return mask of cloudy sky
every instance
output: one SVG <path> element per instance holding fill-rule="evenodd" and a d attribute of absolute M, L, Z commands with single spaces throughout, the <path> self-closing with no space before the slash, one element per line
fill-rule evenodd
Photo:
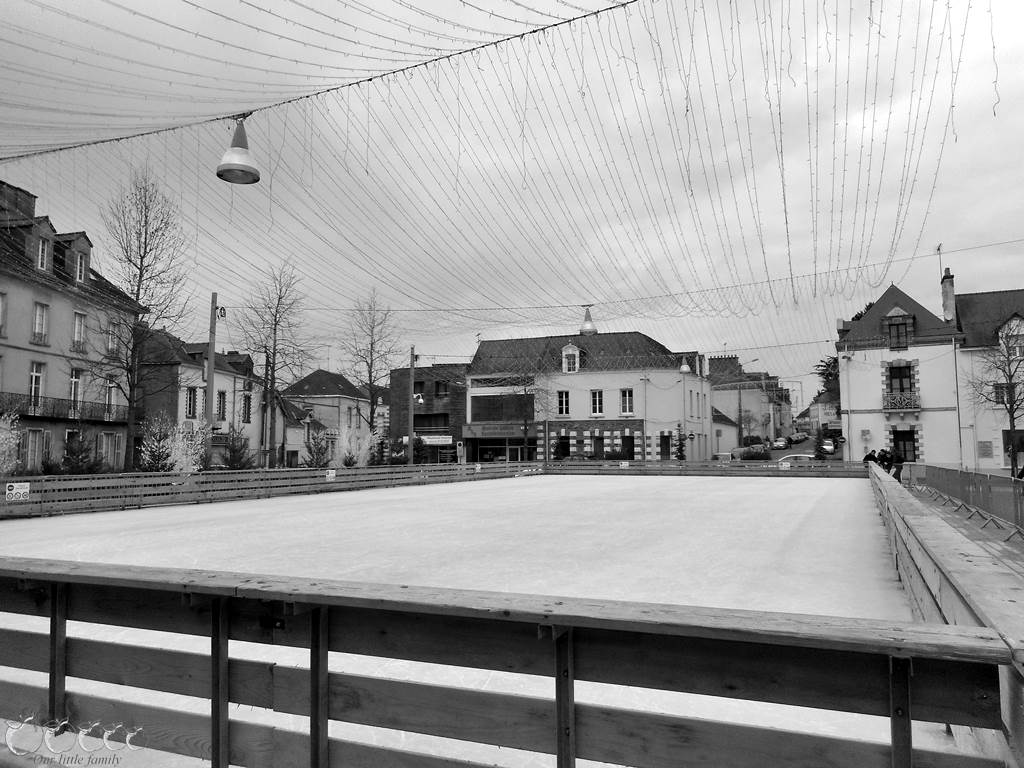
<path fill-rule="evenodd" d="M 816 385 L 807 375 L 835 338 L 835 325 L 894 282 L 937 311 L 940 266 L 952 268 L 960 292 L 1024 287 L 1020 136 L 1024 134 L 1024 5 L 1017 0 L 950 1 L 638 0 L 617 6 L 608 0 L 288 0 L 178 0 L 130 5 L 110 0 L 7 0 L 0 58 L 0 178 L 32 191 L 60 231 L 86 230 L 97 245 L 96 265 L 103 271 L 106 242 L 98 211 L 137 166 L 149 165 L 182 212 L 194 301 L 184 337 L 202 339 L 212 290 L 229 309 L 219 334 L 225 348 L 242 345 L 234 317 L 268 269 L 288 261 L 300 272 L 319 363 L 337 369 L 345 312 L 374 289 L 396 312 L 403 344 L 415 344 L 423 362 L 468 360 L 478 339 L 573 332 L 589 304 L 600 330 L 641 330 L 674 349 L 737 354 L 753 369 L 802 380 L 805 401 Z M 250 188 L 228 185 L 213 174 L 234 128 L 229 116 L 249 112 L 246 131 L 263 180 Z"/>

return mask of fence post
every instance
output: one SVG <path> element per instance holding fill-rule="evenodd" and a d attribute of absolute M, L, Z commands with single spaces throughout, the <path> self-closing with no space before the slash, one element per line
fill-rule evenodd
<path fill-rule="evenodd" d="M 891 768 L 911 768 L 913 764 L 910 702 L 910 687 L 912 671 L 910 658 L 890 657 L 890 713 L 891 735 Z"/>
<path fill-rule="evenodd" d="M 573 628 L 554 626 L 552 632 L 555 648 L 555 696 L 557 729 L 556 738 L 556 748 L 557 768 L 574 768 L 576 756 L 575 733 Z"/>
<path fill-rule="evenodd" d="M 59 582 L 51 584 L 50 589 L 49 673 L 48 698 L 49 719 L 58 724 L 66 716 L 66 677 L 67 647 L 66 628 L 68 595 L 68 584 Z"/>
<path fill-rule="evenodd" d="M 212 601 L 211 624 L 211 760 L 212 768 L 229 768 L 229 716 L 228 712 L 229 694 L 229 633 L 228 598 L 214 597 Z"/>

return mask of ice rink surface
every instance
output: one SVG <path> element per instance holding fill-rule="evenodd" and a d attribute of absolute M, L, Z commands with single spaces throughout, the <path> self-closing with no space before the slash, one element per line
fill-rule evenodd
<path fill-rule="evenodd" d="M 868 480 L 843 478 L 568 476 L 534 475 L 517 478 L 146 509 L 0 522 L 0 555 L 246 572 L 376 582 L 911 621 L 910 607 L 893 569 L 884 530 Z M 887 719 L 675 693 L 577 683 L 577 700 L 776 727 L 888 741 Z M 532 695 L 552 695 L 551 679 L 332 653 L 331 670 Z M 335 736 L 517 767 L 553 766 L 553 757 L 344 724 L 331 725 Z M 307 661 L 299 651 L 232 642 L 231 654 L 297 665 Z M 70 624 L 68 632 L 124 641 L 163 643 L 157 634 Z M 305 721 L 233 706 L 232 716 L 302 729 Z M 915 726 L 915 741 L 923 746 L 948 742 L 940 726 Z M 206 703 L 162 694 L 161 705 L 205 711 Z M 208 640 L 177 637 L 174 646 L 204 652 Z M 173 757 L 153 765 L 193 766 L 197 762 Z"/>
<path fill-rule="evenodd" d="M 156 566 L 181 567 L 473 589 L 910 620 L 909 608 L 890 563 L 885 536 L 868 482 L 858 479 L 807 478 L 617 477 L 540 475 L 465 483 L 368 490 L 308 496 L 167 507 L 5 522 L 0 525 L 0 554 Z"/>

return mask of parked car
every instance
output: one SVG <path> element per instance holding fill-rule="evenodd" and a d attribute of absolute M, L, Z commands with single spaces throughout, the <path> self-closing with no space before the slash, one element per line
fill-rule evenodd
<path fill-rule="evenodd" d="M 770 460 L 771 456 L 767 446 L 759 443 L 744 447 L 732 449 L 731 456 L 733 460 Z"/>
<path fill-rule="evenodd" d="M 786 437 L 778 437 L 773 440 L 771 444 L 771 449 L 778 449 L 783 450 L 789 447 L 789 443 Z"/>
<path fill-rule="evenodd" d="M 784 463 L 793 464 L 800 464 L 815 461 L 815 457 L 811 454 L 791 454 L 782 457 L 778 460 L 779 466 Z"/>
<path fill-rule="evenodd" d="M 805 441 L 808 437 L 807 433 L 801 432 L 795 432 L 790 436 L 790 440 L 792 444 L 799 443 Z"/>
<path fill-rule="evenodd" d="M 834 454 L 836 449 L 835 448 L 835 442 L 831 439 L 827 438 L 822 440 L 822 451 L 827 454 Z"/>

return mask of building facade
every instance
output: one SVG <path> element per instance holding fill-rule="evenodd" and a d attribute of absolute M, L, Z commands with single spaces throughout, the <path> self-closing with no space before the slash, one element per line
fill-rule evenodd
<path fill-rule="evenodd" d="M 599 333 L 588 311 L 578 334 L 573 335 L 481 341 L 467 375 L 467 423 L 463 430 L 468 461 L 576 459 L 668 460 L 675 457 L 677 436 L 681 432 L 686 441 L 685 454 L 690 460 L 706 460 L 711 454 L 711 394 L 704 357 L 696 352 L 674 353 L 647 335 L 635 332 Z"/>
<path fill-rule="evenodd" d="M 717 356 L 709 359 L 709 377 L 712 383 L 713 405 L 721 414 L 729 416 L 735 428 L 736 444 L 722 448 L 723 452 L 736 446 L 745 438 L 757 437 L 766 443 L 777 437 L 788 437 L 794 432 L 793 417 L 790 391 L 782 385 L 777 376 L 764 372 L 746 372 L 737 356 Z"/>
<path fill-rule="evenodd" d="M 1000 339 L 1020 338 L 1016 360 L 1024 356 L 1024 333 L 1014 333 L 1024 327 L 1024 291 L 1001 291 L 955 295 L 954 279 L 947 269 L 940 286 L 942 316 L 932 313 L 893 284 L 857 321 L 839 321 L 838 352 L 843 432 L 848 436 L 844 458 L 855 461 L 870 449 L 898 450 L 907 460 L 978 471 L 1005 472 L 1011 466 L 1011 450 L 1024 459 L 1024 437 L 1018 436 L 1016 445 L 1011 445 L 1009 417 L 999 401 L 999 381 L 994 381 L 987 362 L 998 349 Z M 1003 396 L 1015 394 L 1013 385 L 1003 392 Z M 1014 362 L 1012 342 L 1007 362 Z M 1024 377 L 1022 364 L 1017 382 Z"/>
<path fill-rule="evenodd" d="M 442 364 L 430 366 L 415 366 L 413 374 L 413 390 L 409 389 L 410 368 L 395 369 L 391 371 L 389 392 L 393 401 L 386 411 L 389 422 L 391 442 L 407 444 L 409 404 L 411 395 L 414 409 L 413 427 L 415 436 L 422 440 L 427 453 L 427 461 L 434 463 L 453 462 L 465 457 L 464 431 L 467 424 L 466 380 L 468 368 L 467 364 Z"/>
<path fill-rule="evenodd" d="M 341 374 L 318 369 L 295 382 L 282 391 L 282 395 L 289 401 L 313 417 L 325 429 L 331 460 L 341 463 L 345 457 L 356 455 L 372 437 L 368 421 L 369 401 L 366 394 Z"/>
<path fill-rule="evenodd" d="M 165 331 L 154 331 L 147 340 L 144 356 L 146 370 L 146 385 L 141 397 L 140 421 L 164 413 L 176 423 L 192 427 L 205 419 L 207 397 L 208 343 L 187 343 Z M 232 351 L 216 354 L 214 364 L 214 398 L 211 426 L 214 430 L 210 461 L 214 466 L 223 463 L 229 429 L 233 427 L 247 442 L 251 452 L 258 460 L 263 450 L 263 381 L 255 375 L 252 358 L 247 354 Z"/>
<path fill-rule="evenodd" d="M 128 411 L 120 380 L 98 372 L 109 369 L 104 360 L 119 353 L 115 328 L 131 326 L 145 310 L 91 267 L 92 243 L 84 232 L 59 234 L 47 216 L 35 216 L 35 195 L 0 181 L 0 412 L 17 415 L 22 433 L 20 460 L 22 472 L 40 472 L 48 462 L 60 465 L 70 441 L 77 437 L 88 445 L 93 457 L 109 470 L 119 471 L 124 464 Z"/>

